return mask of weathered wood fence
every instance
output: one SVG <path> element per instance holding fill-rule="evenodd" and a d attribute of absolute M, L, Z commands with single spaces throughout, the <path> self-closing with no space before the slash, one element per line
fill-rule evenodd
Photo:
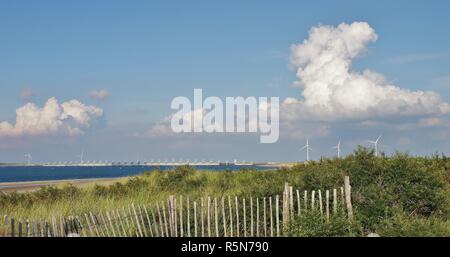
<path fill-rule="evenodd" d="M 176 197 L 171 195 L 167 201 L 163 201 L 150 205 L 139 205 L 131 204 L 127 206 L 104 212 L 89 212 L 82 215 L 63 217 L 54 217 L 44 220 L 31 220 L 16 219 L 7 215 L 3 217 L 2 236 L 9 237 L 69 237 L 73 236 L 92 237 L 242 237 L 276 237 L 286 235 L 292 220 L 308 212 L 317 212 L 328 220 L 338 212 L 345 212 L 350 222 L 352 223 L 353 215 L 349 177 L 345 177 L 344 186 L 336 189 L 304 191 L 294 188 L 286 183 L 282 195 L 277 195 L 270 197 L 257 197 L 243 198 L 227 196 L 219 198 L 205 197 L 195 200 L 180 196 Z"/>

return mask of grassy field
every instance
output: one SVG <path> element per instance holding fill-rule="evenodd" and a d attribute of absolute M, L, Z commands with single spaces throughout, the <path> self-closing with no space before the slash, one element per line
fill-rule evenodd
<path fill-rule="evenodd" d="M 30 219 L 48 218 L 53 216 L 81 214 L 90 211 L 110 210 L 130 204 L 147 204 L 167 199 L 170 194 L 179 195 L 193 199 L 207 196 L 216 197 L 228 196 L 253 197 L 267 197 L 282 193 L 285 182 L 303 190 L 311 190 L 337 188 L 342 186 L 344 175 L 350 176 L 352 185 L 355 220 L 352 224 L 348 223 L 345 217 L 335 216 L 330 222 L 326 222 L 314 213 L 304 215 L 293 222 L 289 235 L 296 236 L 364 236 L 373 231 L 383 236 L 450 236 L 450 194 L 449 187 L 450 159 L 444 156 L 434 156 L 426 158 L 414 157 L 399 153 L 392 156 L 375 157 L 372 151 L 365 148 L 359 148 L 351 155 L 342 159 L 325 159 L 307 164 L 302 164 L 271 171 L 260 171 L 250 170 L 215 172 L 211 171 L 197 171 L 187 167 L 180 167 L 172 171 L 154 171 L 109 184 L 79 187 L 72 185 L 60 187 L 46 187 L 33 192 L 19 193 L 0 193 L 0 212 L 17 218 Z"/>

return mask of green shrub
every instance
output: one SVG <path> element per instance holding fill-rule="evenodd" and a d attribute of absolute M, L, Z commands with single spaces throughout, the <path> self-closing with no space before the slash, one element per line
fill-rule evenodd
<path fill-rule="evenodd" d="M 315 211 L 313 212 L 308 212 L 304 213 L 299 217 L 297 216 L 290 226 L 288 236 L 303 237 L 340 237 L 359 236 L 363 235 L 363 230 L 361 226 L 357 221 L 349 222 L 346 216 L 343 212 L 339 212 L 335 215 L 331 215 L 329 221 L 326 220 L 326 216 Z"/>
<path fill-rule="evenodd" d="M 349 175 L 352 188 L 352 199 L 358 218 L 367 230 L 373 229 L 374 225 L 389 216 L 391 208 L 400 208 L 406 212 L 425 217 L 435 214 L 444 215 L 448 217 L 450 213 L 449 208 L 450 204 L 449 185 L 446 178 L 449 174 L 449 160 L 445 157 L 434 156 L 430 158 L 416 158 L 398 152 L 391 157 L 375 157 L 373 150 L 362 147 L 358 147 L 351 156 L 341 159 L 325 159 L 305 165 L 298 165 L 291 168 L 300 174 L 304 181 L 299 183 L 304 189 L 329 189 L 342 186 L 343 176 Z"/>
<path fill-rule="evenodd" d="M 396 210 L 394 215 L 383 220 L 375 226 L 375 231 L 382 236 L 393 237 L 403 236 L 414 237 L 422 237 L 439 236 L 446 237 L 450 236 L 450 221 L 448 218 L 433 216 L 426 218 L 421 216 L 415 215 L 408 215 L 400 210 Z"/>

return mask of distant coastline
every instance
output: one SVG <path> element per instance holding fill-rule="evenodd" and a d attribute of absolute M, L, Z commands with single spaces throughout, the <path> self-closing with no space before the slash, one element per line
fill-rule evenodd
<path fill-rule="evenodd" d="M 64 164 L 13 164 L 0 164 L 0 183 L 5 182 L 13 183 L 18 182 L 56 181 L 82 179 L 104 179 L 126 177 L 132 176 L 146 172 L 157 170 L 166 171 L 186 164 L 178 163 L 153 163 L 149 164 L 119 163 L 104 163 Z M 188 164 L 197 170 L 224 171 L 229 170 L 234 171 L 243 169 L 264 170 L 281 168 L 280 164 L 260 163 L 232 164 L 222 165 L 211 163 L 205 165 L 205 163 Z"/>
<path fill-rule="evenodd" d="M 127 166 L 145 166 L 149 167 L 170 166 L 182 166 L 186 165 L 195 167 L 198 166 L 254 166 L 281 167 L 285 165 L 285 163 L 269 162 L 141 162 L 87 162 L 83 163 L 61 162 L 57 162 L 53 163 L 37 163 L 33 164 L 21 163 L 0 163 L 0 167 L 97 167 L 120 166 L 118 167 Z"/>

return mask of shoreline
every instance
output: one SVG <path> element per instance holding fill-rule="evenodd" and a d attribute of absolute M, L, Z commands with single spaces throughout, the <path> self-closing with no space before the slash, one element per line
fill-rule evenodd
<path fill-rule="evenodd" d="M 71 179 L 57 180 L 31 181 L 9 182 L 0 182 L 0 192 L 6 193 L 11 192 L 28 192 L 37 190 L 43 187 L 50 186 L 62 186 L 71 184 L 77 187 L 82 187 L 97 184 L 106 185 L 111 184 L 117 182 L 124 181 L 130 178 L 130 176 L 126 176 L 124 177 L 102 178 Z"/>
<path fill-rule="evenodd" d="M 20 181 L 0 182 L 0 193 L 17 192 L 28 192 L 37 190 L 43 187 L 50 186 L 62 186 L 70 184 L 77 187 L 83 187 L 98 184 L 103 185 L 107 185 L 111 184 L 115 182 L 125 181 L 134 175 L 125 175 L 127 176 L 113 177 L 87 178 L 61 179 L 47 180 L 25 181 Z M 261 167 L 277 169 L 285 167 L 291 167 L 294 163 L 285 163 L 281 164 L 270 164 L 258 165 Z M 0 166 L 1 167 L 8 167 L 6 166 Z M 246 166 L 242 166 L 243 168 Z"/>

